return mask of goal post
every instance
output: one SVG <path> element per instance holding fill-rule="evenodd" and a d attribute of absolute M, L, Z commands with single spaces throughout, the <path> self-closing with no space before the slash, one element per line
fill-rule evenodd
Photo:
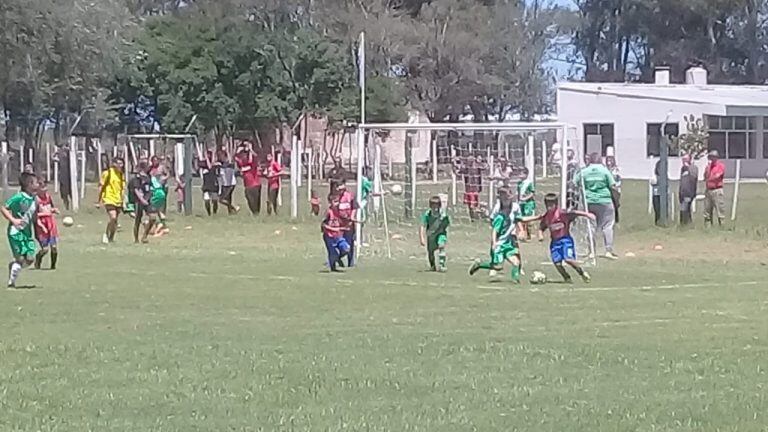
<path fill-rule="evenodd" d="M 470 230 L 472 225 L 488 218 L 496 200 L 495 190 L 503 184 L 515 190 L 523 167 L 528 168 L 528 180 L 536 184 L 538 208 L 543 209 L 542 197 L 547 193 L 558 193 L 562 208 L 568 208 L 569 197 L 573 198 L 575 185 L 569 185 L 569 151 L 578 148 L 578 142 L 569 142 L 569 125 L 558 122 L 507 122 L 503 123 L 364 123 L 358 125 L 355 136 L 357 155 L 357 196 L 362 196 L 363 170 L 367 162 L 365 155 L 371 153 L 373 192 L 378 195 L 367 201 L 372 207 L 366 212 L 373 216 L 364 229 L 358 226 L 357 234 L 359 244 L 385 242 L 390 256 L 390 238 L 400 237 L 396 230 L 412 231 L 431 196 L 440 196 L 450 209 L 454 227 L 466 226 Z M 586 232 L 578 238 L 584 240 L 585 256 L 592 253 L 592 227 L 579 224 Z M 388 221 L 388 227 L 381 226 L 382 221 Z M 367 250 L 368 254 L 377 255 L 376 251 Z M 364 241 L 361 230 L 366 236 Z"/>

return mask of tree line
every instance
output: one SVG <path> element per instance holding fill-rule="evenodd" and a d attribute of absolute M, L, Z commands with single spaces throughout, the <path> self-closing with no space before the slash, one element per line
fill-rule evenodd
<path fill-rule="evenodd" d="M 196 115 L 195 131 L 220 137 L 245 132 L 256 137 L 280 124 L 293 124 L 305 111 L 327 115 L 331 126 L 341 128 L 347 123 L 358 121 L 358 34 L 366 31 L 367 120 L 384 122 L 405 120 L 409 109 L 421 110 L 433 121 L 454 121 L 470 114 L 477 122 L 516 117 L 526 119 L 552 111 L 555 69 L 571 66 L 575 77 L 596 81 L 651 81 L 653 68 L 664 63 L 680 75 L 689 64 L 705 64 L 714 82 L 763 84 L 766 80 L 768 0 L 573 0 L 571 5 L 545 0 L 99 0 L 5 0 L 0 3 L 0 100 L 3 137 L 35 146 L 45 128 L 54 127 L 57 143 L 68 134 L 79 117 L 78 133 L 181 132 Z"/>

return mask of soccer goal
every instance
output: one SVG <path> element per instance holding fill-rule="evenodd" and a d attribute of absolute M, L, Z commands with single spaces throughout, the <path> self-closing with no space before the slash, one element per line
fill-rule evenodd
<path fill-rule="evenodd" d="M 364 174 L 373 182 L 373 194 L 366 204 L 367 221 L 357 237 L 370 247 L 362 248 L 363 254 L 392 256 L 401 232 L 415 232 L 418 228 L 419 218 L 426 210 L 430 196 L 440 196 L 452 219 L 453 231 L 468 231 L 487 230 L 488 218 L 496 202 L 499 187 L 508 187 L 515 193 L 529 185 L 534 189 L 537 213 L 544 209 L 543 197 L 548 193 L 558 193 L 562 207 L 583 207 L 582 187 L 571 183 L 575 169 L 579 169 L 578 161 L 583 159 L 576 146 L 561 145 L 569 139 L 569 126 L 563 123 L 547 122 L 525 123 L 436 123 L 360 124 L 356 133 L 358 161 L 358 197 L 363 194 L 362 186 Z M 581 257 L 594 256 L 593 226 L 580 220 L 574 227 L 573 232 Z M 535 226 L 530 230 L 535 237 Z"/>

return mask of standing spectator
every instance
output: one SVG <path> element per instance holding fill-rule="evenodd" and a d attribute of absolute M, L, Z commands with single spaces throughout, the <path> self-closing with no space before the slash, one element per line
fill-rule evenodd
<path fill-rule="evenodd" d="M 692 204 L 695 199 L 697 194 L 698 178 L 698 168 L 692 163 L 692 159 L 690 155 L 684 155 L 682 158 L 682 163 L 679 188 L 680 216 L 680 224 L 684 226 L 692 224 L 692 214 L 691 210 Z"/>
<path fill-rule="evenodd" d="M 464 202 L 468 208 L 470 220 L 478 220 L 479 197 L 482 190 L 482 158 L 474 158 L 470 156 L 466 160 L 462 168 L 461 173 L 464 178 L 465 185 Z"/>
<path fill-rule="evenodd" d="M 613 176 L 614 177 L 615 185 L 611 190 L 612 195 L 612 199 L 615 211 L 615 223 L 618 224 L 620 223 L 620 211 L 621 189 L 622 180 L 619 167 L 617 166 L 616 161 L 614 156 L 607 156 L 605 160 L 606 162 L 606 166 Z"/>
<path fill-rule="evenodd" d="M 278 206 L 277 204 L 281 186 L 282 166 L 274 158 L 272 154 L 267 154 L 267 161 L 268 164 L 266 172 L 268 188 L 268 193 L 267 210 L 268 214 L 278 214 Z"/>
<path fill-rule="evenodd" d="M 332 169 L 328 172 L 327 177 L 330 181 L 332 185 L 331 191 L 335 190 L 335 186 L 338 184 L 338 180 L 342 179 L 346 181 L 347 175 L 347 170 L 343 167 L 341 158 L 333 160 L 334 164 Z"/>
<path fill-rule="evenodd" d="M 654 214 L 654 222 L 656 226 L 660 226 L 661 214 L 661 210 L 660 206 L 661 202 L 661 191 L 659 185 L 659 180 L 660 172 L 661 162 L 660 160 L 656 162 L 654 169 L 654 173 L 650 180 L 650 184 L 652 189 L 652 206 Z"/>
<path fill-rule="evenodd" d="M 596 216 L 597 230 L 603 234 L 605 253 L 604 257 L 613 260 L 619 259 L 613 251 L 615 215 L 611 190 L 615 184 L 614 178 L 610 171 L 601 163 L 601 156 L 597 153 L 592 153 L 589 157 L 589 165 L 574 176 L 576 185 L 583 181 L 588 211 Z"/>
<path fill-rule="evenodd" d="M 246 201 L 250 210 L 253 215 L 259 215 L 261 207 L 261 172 L 259 169 L 258 158 L 253 151 L 250 143 L 246 141 L 241 145 L 235 158 L 239 170 L 243 179 L 244 184 Z"/>
<path fill-rule="evenodd" d="M 509 164 L 507 160 L 503 158 L 499 160 L 499 164 L 494 169 L 493 175 L 491 179 L 495 181 L 495 185 L 497 189 L 500 188 L 509 187 L 512 183 L 513 169 Z"/>
<path fill-rule="evenodd" d="M 719 225 L 722 226 L 723 219 L 725 216 L 725 201 L 723 187 L 725 172 L 725 166 L 719 159 L 719 153 L 715 150 L 711 150 L 708 155 L 709 163 L 705 170 L 704 176 L 706 184 L 705 203 L 704 215 L 706 223 L 713 224 L 715 211 L 716 212 Z"/>
<path fill-rule="evenodd" d="M 567 181 L 567 191 L 566 198 L 567 208 L 569 211 L 579 209 L 581 202 L 580 196 L 581 186 L 580 182 L 574 181 L 576 175 L 579 170 L 579 164 L 575 153 L 572 149 L 568 149 L 567 152 L 566 171 Z"/>
<path fill-rule="evenodd" d="M 236 186 L 236 171 L 234 163 L 230 160 L 229 156 L 225 150 L 219 150 L 217 155 L 219 167 L 219 184 L 220 188 L 219 193 L 219 202 L 228 209 L 228 214 L 232 215 L 238 212 L 240 208 L 233 204 L 233 193 Z"/>
<path fill-rule="evenodd" d="M 56 154 L 54 160 L 58 162 L 59 170 L 59 175 L 57 180 L 59 181 L 59 189 L 62 201 L 65 209 L 69 211 L 70 207 L 72 193 L 70 171 L 70 160 L 69 156 L 70 152 L 68 146 L 62 146 Z"/>
<path fill-rule="evenodd" d="M 216 161 L 213 160 L 213 154 L 212 150 L 207 150 L 204 157 L 199 162 L 200 174 L 202 178 L 202 189 L 205 209 L 209 217 L 218 213 L 219 193 L 219 188 L 218 177 L 219 167 Z"/>

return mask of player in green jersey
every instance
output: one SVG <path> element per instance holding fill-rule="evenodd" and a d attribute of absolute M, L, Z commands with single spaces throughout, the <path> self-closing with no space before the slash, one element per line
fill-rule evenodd
<path fill-rule="evenodd" d="M 33 231 L 34 220 L 36 216 L 36 202 L 35 197 L 38 187 L 38 179 L 34 174 L 23 172 L 19 180 L 21 190 L 8 199 L 0 210 L 3 216 L 9 223 L 7 230 L 7 234 L 14 261 L 9 262 L 9 273 L 8 288 L 14 288 L 17 278 L 23 267 L 29 266 L 34 262 L 36 254 L 36 246 Z"/>
<path fill-rule="evenodd" d="M 516 225 L 522 219 L 520 213 L 515 207 L 514 201 L 505 197 L 502 201 L 499 211 L 493 216 L 492 227 L 492 238 L 490 254 L 490 260 L 486 262 L 482 262 L 478 260 L 470 267 L 469 274 L 473 275 L 478 271 L 482 269 L 492 271 L 502 271 L 505 261 L 512 265 L 511 274 L 512 281 L 516 283 L 520 283 L 520 265 L 521 265 L 519 248 L 516 233 Z"/>
<path fill-rule="evenodd" d="M 421 246 L 427 248 L 428 258 L 431 271 L 435 271 L 446 272 L 446 254 L 447 230 L 450 224 L 450 219 L 446 212 L 442 208 L 442 201 L 439 196 L 433 196 L 429 201 L 429 209 L 423 215 L 420 230 L 420 240 Z M 438 256 L 438 261 L 436 265 L 435 252 Z"/>

